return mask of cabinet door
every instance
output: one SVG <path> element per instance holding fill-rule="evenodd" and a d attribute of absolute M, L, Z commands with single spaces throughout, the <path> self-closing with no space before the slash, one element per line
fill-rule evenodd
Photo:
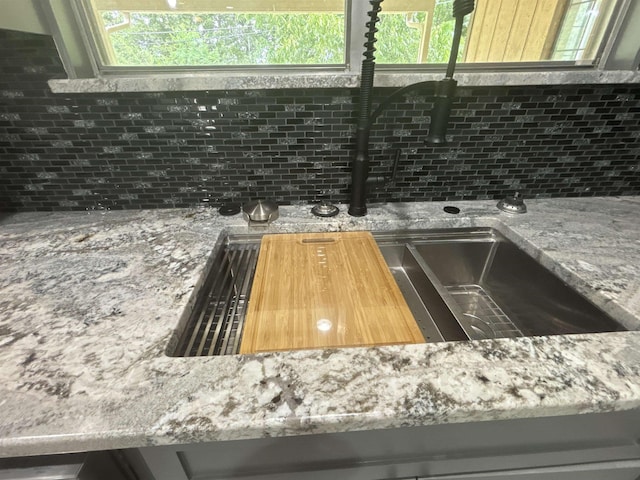
<path fill-rule="evenodd" d="M 517 470 L 509 470 L 460 474 L 437 475 L 424 477 L 420 477 L 419 480 L 640 480 L 640 460 L 628 460 L 626 461 L 602 462 L 590 464 L 581 464 L 551 467 L 532 468 Z"/>

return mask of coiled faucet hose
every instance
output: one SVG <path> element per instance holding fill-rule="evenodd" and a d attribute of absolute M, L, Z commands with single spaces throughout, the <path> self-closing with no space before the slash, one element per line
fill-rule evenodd
<path fill-rule="evenodd" d="M 474 9 L 474 0 L 454 0 L 453 9 L 453 17 L 463 17 L 471 13 Z"/>

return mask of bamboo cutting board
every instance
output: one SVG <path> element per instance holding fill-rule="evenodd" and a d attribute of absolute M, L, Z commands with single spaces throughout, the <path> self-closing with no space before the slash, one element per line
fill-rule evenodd
<path fill-rule="evenodd" d="M 263 237 L 248 307 L 240 353 L 251 353 L 284 350 L 331 347 L 364 346 L 413 343 L 423 343 L 424 339 L 375 241 L 369 232 L 341 232 L 267 235 Z"/>

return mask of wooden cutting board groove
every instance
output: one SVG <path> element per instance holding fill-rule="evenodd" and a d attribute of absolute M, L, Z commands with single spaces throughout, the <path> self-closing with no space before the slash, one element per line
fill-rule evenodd
<path fill-rule="evenodd" d="M 267 235 L 263 237 L 248 307 L 240 353 L 250 353 L 297 349 L 423 343 L 424 339 L 375 241 L 369 232 L 341 232 Z"/>

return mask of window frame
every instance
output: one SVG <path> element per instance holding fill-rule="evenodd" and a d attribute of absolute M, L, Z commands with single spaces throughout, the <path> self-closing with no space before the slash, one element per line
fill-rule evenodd
<path fill-rule="evenodd" d="M 305 77 L 304 85 L 310 85 L 315 77 L 322 86 L 333 87 L 354 86 L 361 70 L 362 48 L 370 4 L 362 0 L 346 0 L 345 51 L 345 64 L 339 65 L 236 66 L 168 67 L 110 67 L 101 65 L 96 43 L 92 40 L 90 30 L 82 11 L 81 0 L 44 0 L 38 3 L 42 15 L 49 27 L 59 52 L 69 80 L 87 80 L 92 79 L 109 81 L 112 89 L 115 81 L 126 79 L 118 90 L 135 90 L 133 79 L 144 80 L 152 77 L 186 79 L 186 89 L 192 84 L 189 79 L 194 77 L 208 77 L 222 81 L 221 85 L 229 85 L 228 81 L 241 76 L 254 75 L 273 79 L 268 83 L 274 88 L 286 88 L 297 83 L 295 78 Z M 598 58 L 592 64 L 582 65 L 571 62 L 551 61 L 520 63 L 458 64 L 458 72 L 486 78 L 480 79 L 479 84 L 486 84 L 487 78 L 498 78 L 494 75 L 503 72 L 508 78 L 511 73 L 517 85 L 518 74 L 566 72 L 575 80 L 568 83 L 581 83 L 579 73 L 589 73 L 591 78 L 610 71 L 623 71 L 637 73 L 640 60 L 640 46 L 634 33 L 640 26 L 640 3 L 632 0 L 620 0 L 606 30 Z M 400 86 L 441 75 L 446 67 L 442 65 L 400 65 L 378 64 L 379 86 Z M 264 88 L 265 82 L 257 82 L 257 88 Z M 635 81 L 636 75 L 630 75 L 631 81 Z M 466 83 L 475 84 L 472 79 Z M 181 89 L 179 84 L 174 89 Z"/>

